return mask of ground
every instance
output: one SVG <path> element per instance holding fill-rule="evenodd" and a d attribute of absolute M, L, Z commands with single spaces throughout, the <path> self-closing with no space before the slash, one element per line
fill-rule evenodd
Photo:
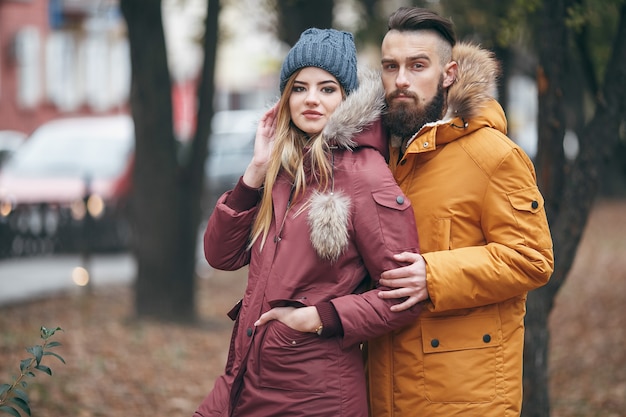
<path fill-rule="evenodd" d="M 53 337 L 63 345 L 53 349 L 65 359 L 65 365 L 48 355 L 43 362 L 52 368 L 53 376 L 40 374 L 30 379 L 28 388 L 34 417 L 98 417 L 111 416 L 190 417 L 224 367 L 232 324 L 225 314 L 240 297 L 244 288 L 245 270 L 237 273 L 214 272 L 210 277 L 199 280 L 198 303 L 203 325 L 188 326 L 133 320 L 132 293 L 129 287 L 116 286 L 90 294 L 77 293 L 0 308 L 0 383 L 8 383 L 19 371 L 19 360 L 29 356 L 23 348 L 39 343 L 39 326 L 61 326 L 64 330 Z M 626 327 L 623 322 L 626 307 L 626 201 L 603 201 L 596 205 L 579 249 L 574 267 L 556 300 L 549 322 L 551 333 L 549 370 L 553 417 L 626 417 Z"/>

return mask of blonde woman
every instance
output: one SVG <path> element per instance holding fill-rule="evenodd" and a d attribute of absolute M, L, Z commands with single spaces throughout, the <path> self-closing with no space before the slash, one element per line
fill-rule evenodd
<path fill-rule="evenodd" d="M 253 159 L 235 188 L 221 196 L 209 220 L 204 237 L 206 259 L 214 268 L 233 271 L 249 264 L 248 284 L 242 300 L 229 314 L 235 322 L 226 368 L 196 412 L 194 417 L 235 416 L 334 416 L 366 417 L 368 413 L 361 342 L 414 321 L 422 308 L 418 305 L 402 312 L 392 312 L 390 306 L 401 302 L 378 298 L 377 282 L 382 271 L 403 266 L 393 259 L 393 253 L 418 250 L 416 227 L 409 201 L 400 191 L 387 166 L 387 141 L 379 121 L 384 99 L 378 74 L 369 74 L 357 81 L 356 51 L 351 33 L 333 30 L 308 29 L 287 55 L 280 72 L 280 100 L 259 122 Z"/>

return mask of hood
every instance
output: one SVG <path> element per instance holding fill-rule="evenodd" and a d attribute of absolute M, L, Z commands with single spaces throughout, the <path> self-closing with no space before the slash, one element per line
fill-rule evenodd
<path fill-rule="evenodd" d="M 458 117 L 466 121 L 477 117 L 481 112 L 494 98 L 497 92 L 497 80 L 500 73 L 500 66 L 492 52 L 469 43 L 459 43 L 453 48 L 452 57 L 458 64 L 457 80 L 448 90 L 448 107 L 446 115 L 443 120 L 449 120 Z"/>
<path fill-rule="evenodd" d="M 387 152 L 387 140 L 380 133 L 380 129 L 366 129 L 375 122 L 379 121 L 382 110 L 385 106 L 384 91 L 379 72 L 370 69 L 360 68 L 359 73 L 359 88 L 353 92 L 339 105 L 331 116 L 322 133 L 328 143 L 342 148 L 371 147 L 376 149 L 383 154 Z"/>

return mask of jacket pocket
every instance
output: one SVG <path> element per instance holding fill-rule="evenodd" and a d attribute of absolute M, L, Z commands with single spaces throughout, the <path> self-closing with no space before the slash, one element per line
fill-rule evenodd
<path fill-rule="evenodd" d="M 552 248 L 552 243 L 551 236 L 548 227 L 544 206 L 544 200 L 537 186 L 533 186 L 512 192 L 507 194 L 510 203 L 519 229 L 523 235 L 528 244 L 535 248 L 541 249 Z"/>
<path fill-rule="evenodd" d="M 301 332 L 293 329 L 279 321 L 275 320 L 268 323 L 260 351 L 259 366 L 260 383 L 263 387 L 288 391 L 293 391 L 313 393 L 326 393 L 326 379 L 331 375 L 329 367 L 328 352 L 324 348 L 325 341 L 315 334 Z"/>
<path fill-rule="evenodd" d="M 392 187 L 388 187 L 372 190 L 372 197 L 376 204 L 376 208 L 379 220 L 379 228 L 387 248 L 393 251 L 416 250 L 409 237 L 412 234 L 407 234 L 407 230 L 413 232 L 416 228 L 412 210 L 408 213 L 402 213 L 411 208 L 410 200 L 403 194 L 396 184 Z"/>
<path fill-rule="evenodd" d="M 424 356 L 424 392 L 430 402 L 486 403 L 494 400 L 498 377 L 502 372 L 502 341 L 500 321 L 497 315 L 489 315 L 421 319 L 422 340 Z"/>

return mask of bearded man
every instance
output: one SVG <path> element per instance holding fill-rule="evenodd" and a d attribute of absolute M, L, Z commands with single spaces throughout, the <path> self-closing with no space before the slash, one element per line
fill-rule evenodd
<path fill-rule="evenodd" d="M 403 192 L 412 201 L 422 254 L 398 253 L 397 260 L 412 264 L 383 273 L 380 284 L 394 289 L 378 293 L 381 298 L 396 298 L 403 302 L 391 308 L 398 311 L 422 302 L 424 311 L 414 324 L 368 342 L 368 365 L 371 415 L 375 417 L 440 416 L 472 416 L 491 417 L 518 416 L 521 411 L 525 303 L 527 292 L 545 284 L 553 271 L 552 241 L 532 162 L 522 149 L 506 136 L 506 116 L 494 96 L 499 66 L 491 53 L 474 45 L 457 43 L 452 23 L 429 10 L 417 8 L 400 8 L 388 20 L 389 29 L 382 43 L 382 78 L 387 106 L 383 121 L 390 135 L 390 167 Z"/>

